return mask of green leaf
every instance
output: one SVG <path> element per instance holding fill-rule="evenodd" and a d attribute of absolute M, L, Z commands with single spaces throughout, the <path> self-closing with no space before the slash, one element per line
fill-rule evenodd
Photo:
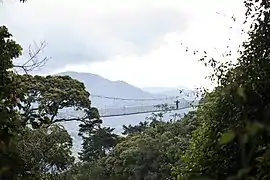
<path fill-rule="evenodd" d="M 232 141 L 235 137 L 235 133 L 233 131 L 230 131 L 226 132 L 221 135 L 220 142 L 222 144 L 226 144 Z"/>

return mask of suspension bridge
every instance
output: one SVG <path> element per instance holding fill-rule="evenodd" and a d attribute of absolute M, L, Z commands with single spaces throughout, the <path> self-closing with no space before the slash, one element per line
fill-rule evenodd
<path fill-rule="evenodd" d="M 183 98 L 181 99 L 177 96 L 168 97 L 160 98 L 145 99 L 141 98 L 125 98 L 113 97 L 97 95 L 91 95 L 92 106 L 98 108 L 100 117 L 111 117 L 124 116 L 140 114 L 159 112 L 165 112 L 177 111 L 194 107 L 198 104 L 196 101 L 192 102 L 188 101 Z M 81 112 L 80 112 L 71 109 L 67 111 L 59 112 L 60 116 L 77 117 L 82 116 Z"/>
<path fill-rule="evenodd" d="M 103 103 L 107 104 L 111 104 L 110 105 L 106 107 L 99 106 L 99 104 L 97 103 L 96 107 L 100 110 L 99 111 L 101 117 L 106 117 L 125 116 L 138 114 L 151 113 L 157 112 L 172 111 L 176 111 L 193 107 L 197 103 L 193 102 L 189 102 L 183 98 L 181 99 L 180 100 L 178 96 L 167 97 L 161 98 L 151 98 L 153 99 L 148 98 L 142 99 L 144 98 L 125 98 L 113 97 L 97 95 L 91 95 L 91 99 L 93 103 L 94 106 L 96 102 L 101 102 L 102 102 L 100 99 L 106 99 L 106 102 L 103 101 Z"/>
<path fill-rule="evenodd" d="M 152 113 L 156 112 L 173 111 L 185 109 L 193 107 L 192 106 L 189 102 L 189 104 L 181 106 L 177 108 L 176 108 L 174 104 L 169 105 L 168 107 L 162 108 L 162 107 L 158 105 L 142 106 L 127 107 L 119 108 L 101 109 L 99 111 L 101 117 L 108 117 L 123 116 L 139 114 Z"/>

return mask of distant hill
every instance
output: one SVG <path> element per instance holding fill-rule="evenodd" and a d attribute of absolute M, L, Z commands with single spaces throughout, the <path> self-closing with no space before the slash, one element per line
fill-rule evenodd
<path fill-rule="evenodd" d="M 76 79 L 84 83 L 86 87 L 89 91 L 92 94 L 96 94 L 110 96 L 114 97 L 133 98 L 145 98 L 154 97 L 152 94 L 142 90 L 125 82 L 121 81 L 111 81 L 102 77 L 101 76 L 89 73 L 68 72 L 62 72 L 55 75 L 68 75 L 75 79 Z"/>
<path fill-rule="evenodd" d="M 154 95 L 148 92 L 142 90 L 125 82 L 121 81 L 111 81 L 102 77 L 101 76 L 89 73 L 67 72 L 62 72 L 55 75 L 68 75 L 75 79 L 79 80 L 85 84 L 86 88 L 90 93 L 92 95 L 98 95 L 110 97 L 132 98 L 137 99 L 147 98 L 150 99 L 159 97 L 158 95 Z M 113 107 L 127 105 L 128 105 L 135 102 L 123 102 L 117 101 L 110 99 L 100 98 L 93 96 L 95 97 L 91 97 L 92 102 L 93 106 L 95 106 L 99 108 L 109 107 Z"/>

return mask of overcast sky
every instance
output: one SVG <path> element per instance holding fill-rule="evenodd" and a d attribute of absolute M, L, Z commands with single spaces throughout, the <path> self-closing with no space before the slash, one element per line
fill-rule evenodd
<path fill-rule="evenodd" d="M 24 4 L 16 2 L 19 0 L 9 0 L 0 5 L 0 22 L 6 25 L 19 43 L 26 49 L 23 58 L 27 57 L 27 47 L 34 41 L 38 42 L 44 40 L 49 43 L 42 55 L 52 57 L 46 66 L 35 73 L 47 74 L 70 70 L 74 71 L 95 73 L 111 80 L 122 80 L 139 87 L 159 86 L 166 87 L 172 87 L 180 85 L 192 88 L 196 86 L 204 86 L 210 84 L 203 78 L 210 72 L 198 61 L 198 57 L 186 52 L 180 44 L 181 42 L 192 48 L 198 48 L 202 50 L 210 50 L 214 56 L 220 55 L 228 44 L 235 50 L 237 46 L 242 40 L 239 35 L 241 21 L 233 23 L 229 16 L 243 17 L 245 9 L 241 0 L 113 0 L 29 0 Z M 227 41 L 231 36 L 232 42 Z"/>

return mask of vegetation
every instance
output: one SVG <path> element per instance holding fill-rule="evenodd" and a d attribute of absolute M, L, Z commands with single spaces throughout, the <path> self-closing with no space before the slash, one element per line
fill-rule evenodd
<path fill-rule="evenodd" d="M 0 116 L 1 120 L 0 129 L 0 179 L 41 179 L 53 174 L 66 170 L 73 163 L 74 159 L 71 155 L 72 140 L 66 130 L 58 124 L 53 124 L 58 122 L 75 120 L 89 123 L 100 117 L 94 108 L 92 108 L 89 98 L 89 94 L 82 83 L 67 76 L 62 77 L 56 76 L 46 76 L 48 77 L 25 75 L 18 75 L 12 69 L 14 66 L 12 60 L 21 54 L 22 48 L 15 42 L 5 26 L 0 26 L 0 58 L 1 62 L 0 95 Z M 71 118 L 65 118 L 57 117 L 58 112 L 63 109 L 72 107 L 85 113 L 81 117 Z M 28 64 L 23 64 L 22 68 L 27 69 Z M 29 59 L 34 59 L 34 56 Z"/>
<path fill-rule="evenodd" d="M 19 75 L 12 68 L 19 67 L 29 71 L 28 64 L 20 66 L 13 64 L 13 60 L 21 55 L 22 48 L 15 42 L 5 26 L 0 26 L 0 66 L 1 70 L 0 89 L 0 179 L 7 180 L 42 179 L 47 180 L 51 179 L 90 180 L 106 179 L 111 180 L 160 180 L 173 179 L 177 180 L 194 179 L 225 179 L 262 180 L 270 178 L 270 129 L 269 124 L 270 108 L 270 2 L 266 0 L 247 0 L 243 3 L 247 6 L 246 18 L 253 22 L 248 33 L 250 38 L 239 48 L 239 57 L 236 64 L 222 63 L 205 55 L 202 60 L 214 68 L 214 79 L 219 83 L 213 91 L 205 93 L 199 107 L 178 120 L 164 121 L 162 113 L 152 115 L 147 122 L 142 122 L 135 126 L 124 126 L 123 135 L 116 135 L 111 127 L 103 127 L 97 109 L 91 106 L 88 93 L 82 83 L 67 76 L 43 76 Z M 75 120 L 81 122 L 79 135 L 83 138 L 82 150 L 79 154 L 80 162 L 75 162 L 71 152 L 72 140 L 69 134 L 58 122 Z M 75 108 L 83 113 L 77 117 L 59 117 L 59 112 L 66 108 Z"/>

